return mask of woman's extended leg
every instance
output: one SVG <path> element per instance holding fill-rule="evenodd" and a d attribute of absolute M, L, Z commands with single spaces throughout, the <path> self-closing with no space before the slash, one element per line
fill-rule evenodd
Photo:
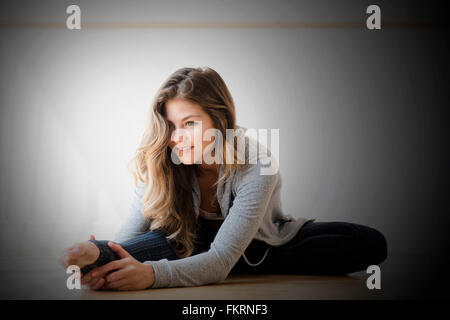
<path fill-rule="evenodd" d="M 150 231 L 118 244 L 120 245 L 137 260 L 141 262 L 152 260 L 155 261 L 165 258 L 169 260 L 177 259 L 175 251 L 175 242 L 166 240 L 166 234 L 161 230 L 154 231 Z M 99 248 L 100 254 L 97 260 L 93 263 L 83 267 L 80 271 L 84 275 L 95 268 L 121 258 L 108 246 L 108 240 L 89 240 Z M 209 249 L 209 244 L 212 240 L 214 236 L 214 230 L 211 230 L 211 226 L 202 227 L 201 218 L 198 222 L 197 226 L 199 234 L 198 238 L 194 240 L 195 248 L 193 255 Z"/>
<path fill-rule="evenodd" d="M 141 262 L 151 260 L 156 261 L 165 258 L 169 260 L 176 259 L 176 254 L 170 242 L 166 239 L 164 231 L 159 230 L 154 231 L 148 231 L 138 236 L 118 244 L 120 245 L 137 260 Z M 86 266 L 81 269 L 82 274 L 85 274 L 97 267 L 112 261 L 120 259 L 120 258 L 108 245 L 109 240 L 88 240 L 94 243 L 100 250 L 100 254 L 97 260 L 92 264 Z"/>
<path fill-rule="evenodd" d="M 277 247 L 271 247 L 265 260 L 261 265 L 254 267 L 250 266 L 241 258 L 230 273 L 244 272 L 249 273 L 277 273 L 298 274 L 341 275 L 364 270 L 370 265 L 379 264 L 387 258 L 387 245 L 385 237 L 378 230 L 359 224 L 343 222 L 316 222 L 310 221 L 305 224 L 291 241 L 284 245 Z M 261 241 L 253 240 L 246 251 L 246 256 L 252 255 L 261 257 L 261 253 L 267 245 Z"/>

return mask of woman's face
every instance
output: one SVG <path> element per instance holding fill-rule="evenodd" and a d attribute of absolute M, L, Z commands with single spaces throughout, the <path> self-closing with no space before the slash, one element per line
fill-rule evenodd
<path fill-rule="evenodd" d="M 176 154 L 182 163 L 186 165 L 195 164 L 203 164 L 207 165 L 203 159 L 203 154 L 206 150 L 210 150 L 214 143 L 214 136 L 210 139 L 205 137 L 207 141 L 203 141 L 204 132 L 209 129 L 215 129 L 211 118 L 202 108 L 199 104 L 182 98 L 174 98 L 166 101 L 166 118 L 169 124 L 170 132 L 169 146 Z"/>

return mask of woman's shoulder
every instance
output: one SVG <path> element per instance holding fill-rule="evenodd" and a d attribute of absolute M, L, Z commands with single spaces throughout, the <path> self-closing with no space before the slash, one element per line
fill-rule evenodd
<path fill-rule="evenodd" d="M 245 141 L 245 164 L 242 170 L 238 170 L 235 174 L 234 181 L 236 186 L 243 183 L 253 182 L 253 184 L 273 182 L 274 180 L 278 180 L 280 176 L 279 164 L 277 159 L 269 148 L 264 144 L 257 140 L 257 137 L 251 132 L 243 127 L 239 127 L 244 129 L 241 132 L 243 140 Z M 270 144 L 273 145 L 279 142 L 275 141 Z"/>

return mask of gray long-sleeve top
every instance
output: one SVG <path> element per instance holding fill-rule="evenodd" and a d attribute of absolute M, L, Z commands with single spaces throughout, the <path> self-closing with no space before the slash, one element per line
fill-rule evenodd
<path fill-rule="evenodd" d="M 242 171 L 237 171 L 231 180 L 220 182 L 217 187 L 217 197 L 222 213 L 225 218 L 208 250 L 204 252 L 184 258 L 174 260 L 162 259 L 158 261 L 144 261 L 152 264 L 155 274 L 155 281 L 151 288 L 196 286 L 219 282 L 225 279 L 253 239 L 261 240 L 272 246 L 280 246 L 292 239 L 305 222 L 316 219 L 299 218 L 295 219 L 291 216 L 283 213 L 280 199 L 281 177 L 276 160 L 271 154 L 270 150 L 249 136 L 245 136 L 245 151 L 246 169 Z M 134 193 L 134 197 L 129 214 L 122 228 L 116 236 L 115 241 L 120 242 L 136 236 L 149 230 L 149 222 L 144 219 L 141 211 L 142 205 L 141 200 L 145 191 L 145 184 L 140 182 Z M 197 219 L 199 215 L 200 197 L 200 191 L 197 177 L 193 174 L 193 202 Z M 258 146 L 257 152 L 251 154 L 250 146 L 254 147 Z M 220 176 L 225 167 L 222 163 L 220 167 Z"/>

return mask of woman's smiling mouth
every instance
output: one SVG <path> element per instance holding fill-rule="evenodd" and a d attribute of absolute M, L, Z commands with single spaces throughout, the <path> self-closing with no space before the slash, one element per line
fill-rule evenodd
<path fill-rule="evenodd" d="M 188 147 L 178 148 L 179 147 L 175 148 L 178 150 L 176 151 L 188 151 L 194 147 L 192 146 Z"/>

